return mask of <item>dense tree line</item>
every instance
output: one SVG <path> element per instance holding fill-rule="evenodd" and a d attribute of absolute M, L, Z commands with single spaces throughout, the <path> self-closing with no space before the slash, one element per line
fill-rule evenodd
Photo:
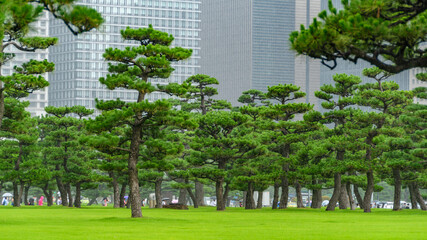
<path fill-rule="evenodd" d="M 136 102 L 126 102 L 119 99 L 107 101 L 96 99 L 96 107 L 101 113 L 93 118 L 93 111 L 80 106 L 45 108 L 47 116 L 32 119 L 24 109 L 29 104 L 18 100 L 29 93 L 48 85 L 41 74 L 53 71 L 54 65 L 47 61 L 31 61 L 15 68 L 15 72 L 10 76 L 0 76 L 0 124 L 1 129 L 0 154 L 0 183 L 11 182 L 14 190 L 15 207 L 19 207 L 22 197 L 27 204 L 29 187 L 40 187 L 52 206 L 52 191 L 58 188 L 63 206 L 80 207 L 81 190 L 97 188 L 99 183 L 110 183 L 113 189 L 114 207 L 123 207 L 124 197 L 129 188 L 129 204 L 133 217 L 142 217 L 140 187 L 148 183 L 154 184 L 158 208 L 162 207 L 162 183 L 171 180 L 180 191 L 180 202 L 185 204 L 188 193 L 195 207 L 203 205 L 203 184 L 214 184 L 217 210 L 225 210 L 231 191 L 243 191 L 246 209 L 262 208 L 254 202 L 254 191 L 262 192 L 270 186 L 274 187 L 272 208 L 288 208 L 289 187 L 295 187 L 298 207 L 303 207 L 302 188 L 313 190 L 312 208 L 320 208 L 322 199 L 322 189 L 333 188 L 333 194 L 326 210 L 334 210 L 338 202 L 340 209 L 355 208 L 356 201 L 365 212 L 371 212 L 371 197 L 374 191 L 380 191 L 379 181 L 385 181 L 394 186 L 394 210 L 400 210 L 401 188 L 409 188 L 413 208 L 427 209 L 419 190 L 427 188 L 426 155 L 426 106 L 414 103 L 414 97 L 426 98 L 426 88 L 403 92 L 392 80 L 392 72 L 399 72 L 401 68 L 378 61 L 383 58 L 406 68 L 421 66 L 406 62 L 425 63 L 425 50 L 418 48 L 418 35 L 412 45 L 403 46 L 404 56 L 386 51 L 400 42 L 398 38 L 389 39 L 378 56 L 370 62 L 379 66 L 364 70 L 363 74 L 373 81 L 363 84 L 359 77 L 340 74 L 333 76 L 334 84 L 322 86 L 315 94 L 322 102 L 323 112 L 313 111 L 313 104 L 303 103 L 305 93 L 293 84 L 270 86 L 266 92 L 251 90 L 243 92 L 239 100 L 243 106 L 233 108 L 227 101 L 215 99 L 217 79 L 206 75 L 194 75 L 181 84 L 155 85 L 150 80 L 154 78 L 168 78 L 173 71 L 171 63 L 189 58 L 193 51 L 179 47 L 171 47 L 174 37 L 150 27 L 141 29 L 126 29 L 121 31 L 123 40 L 138 44 L 122 49 L 107 48 L 103 56 L 109 62 L 108 75 L 99 79 L 110 91 L 118 88 L 138 91 Z M 29 26 L 44 9 L 63 21 L 73 33 L 78 34 L 98 27 L 102 20 L 96 12 L 80 7 L 63 9 L 58 1 L 21 1 L 16 4 L 0 3 L 8 10 L 3 13 L 1 65 L 14 58 L 3 50 L 11 45 L 23 51 L 47 48 L 57 42 L 52 38 L 25 38 Z M 343 50 L 340 35 L 349 35 L 344 20 L 353 21 L 352 14 L 363 23 L 355 30 L 365 31 L 366 21 L 372 20 L 372 14 L 362 15 L 354 13 L 356 1 L 343 1 L 346 9 L 339 13 L 330 5 L 332 15 L 320 14 L 324 22 L 292 35 L 293 47 L 299 52 L 325 60 L 347 59 L 357 61 L 360 52 L 373 50 L 365 44 L 378 45 L 375 40 Z M 386 35 L 394 33 L 383 28 L 400 26 L 400 30 L 411 30 L 401 26 L 409 21 L 422 22 L 424 12 L 420 13 L 416 1 L 412 1 L 412 15 L 394 16 L 395 5 L 388 6 L 389 13 L 379 12 L 379 25 Z M 168 94 L 172 98 L 150 102 L 145 97 L 154 91 Z M 304 53 L 304 42 L 314 39 L 321 42 L 323 52 L 312 45 Z M 338 31 L 328 34 L 322 27 Z M 18 18 L 24 11 L 29 18 Z M 88 18 L 80 19 L 81 13 L 87 13 Z M 418 79 L 425 80 L 425 74 L 420 74 Z M 329 26 L 339 24 L 342 29 Z"/>

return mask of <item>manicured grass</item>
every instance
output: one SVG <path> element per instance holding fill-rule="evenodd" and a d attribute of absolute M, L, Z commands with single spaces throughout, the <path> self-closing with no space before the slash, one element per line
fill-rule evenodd
<path fill-rule="evenodd" d="M 143 208 L 143 219 L 130 219 L 130 210 L 96 207 L 85 207 L 81 209 L 54 207 L 25 206 L 18 209 L 1 206 L 0 211 L 0 239 L 37 240 L 64 239 L 133 239 L 234 239 L 308 239 L 312 240 L 323 239 L 416 239 L 427 239 L 427 213 L 419 210 L 407 210 L 396 212 L 380 209 L 374 209 L 372 214 L 365 214 L 360 210 L 327 212 L 323 210 L 303 209 L 270 210 L 272 209 L 252 210 L 246 210 L 239 208 L 230 208 L 223 212 L 216 212 L 213 207 L 186 210 L 156 209 Z"/>

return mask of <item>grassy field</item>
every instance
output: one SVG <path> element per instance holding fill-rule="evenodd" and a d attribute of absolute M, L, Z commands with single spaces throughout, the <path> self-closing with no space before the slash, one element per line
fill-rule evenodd
<path fill-rule="evenodd" d="M 36 240 L 65 239 L 133 239 L 239 239 L 308 239 L 312 240 L 323 239 L 422 239 L 427 239 L 427 213 L 419 210 L 406 210 L 398 212 L 393 212 L 389 210 L 376 209 L 370 214 L 366 214 L 359 210 L 355 211 L 344 211 L 326 212 L 324 210 L 300 209 L 273 210 L 269 209 L 255 210 L 246 210 L 239 208 L 230 208 L 223 212 L 216 212 L 213 207 L 187 210 L 153 209 L 143 208 L 143 219 L 130 219 L 130 210 L 96 207 L 87 207 L 80 209 L 56 207 L 49 207 L 26 206 L 16 209 L 1 206 L 0 211 L 0 239 Z"/>

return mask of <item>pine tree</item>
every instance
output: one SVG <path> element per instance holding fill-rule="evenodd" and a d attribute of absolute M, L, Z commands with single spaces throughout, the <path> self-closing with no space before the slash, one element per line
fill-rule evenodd
<path fill-rule="evenodd" d="M 103 55 L 106 60 L 111 62 L 109 65 L 109 74 L 104 78 L 100 78 L 100 82 L 105 85 L 111 90 L 118 88 L 123 88 L 138 91 L 138 96 L 137 101 L 129 104 L 119 100 L 105 101 L 98 101 L 97 108 L 103 111 L 101 116 L 98 116 L 95 121 L 90 123 L 92 129 L 101 132 L 125 125 L 130 127 L 129 137 L 123 148 L 129 155 L 128 164 L 128 170 L 130 193 L 130 198 L 132 213 L 132 217 L 142 217 L 137 164 L 140 153 L 140 146 L 144 144 L 144 139 L 143 130 L 149 130 L 163 124 L 162 119 L 167 116 L 170 105 L 166 100 L 160 100 L 153 103 L 146 100 L 146 95 L 155 91 L 167 91 L 172 89 L 176 86 L 166 87 L 162 87 L 154 86 L 150 83 L 149 78 L 168 78 L 174 69 L 170 65 L 172 61 L 178 61 L 188 59 L 193 51 L 179 47 L 169 47 L 174 39 L 171 35 L 155 30 L 151 25 L 147 28 L 141 29 L 134 29 L 128 28 L 121 31 L 122 38 L 127 41 L 138 43 L 138 47 L 127 47 L 123 50 L 118 49 L 108 48 Z"/>

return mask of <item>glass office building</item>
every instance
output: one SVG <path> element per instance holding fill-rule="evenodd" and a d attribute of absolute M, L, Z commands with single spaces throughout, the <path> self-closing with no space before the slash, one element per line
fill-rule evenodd
<path fill-rule="evenodd" d="M 294 0 L 241 0 L 237 1 L 220 0 L 216 1 L 207 1 L 202 3 L 202 46 L 201 73 L 210 75 L 218 79 L 220 83 L 218 88 L 219 98 L 226 99 L 234 105 L 238 104 L 237 100 L 244 90 L 255 89 L 266 91 L 268 86 L 291 83 L 300 86 L 302 91 L 311 92 L 318 88 L 320 66 L 317 61 L 312 61 L 304 57 L 298 57 L 290 48 L 289 36 L 291 32 L 299 28 L 300 24 L 305 24 L 318 14 L 320 10 L 320 2 L 311 0 L 298 1 Z M 310 102 L 309 93 L 305 101 Z"/>
<path fill-rule="evenodd" d="M 149 79 L 154 83 L 181 82 L 198 71 L 200 64 L 200 40 L 201 12 L 200 7 L 201 1 L 191 0 L 82 0 L 79 4 L 94 8 L 103 15 L 105 22 L 99 30 L 74 36 L 67 29 L 62 22 L 54 19 L 50 20 L 50 36 L 59 38 L 59 44 L 50 49 L 49 59 L 56 64 L 56 71 L 50 75 L 50 84 L 49 105 L 56 106 L 66 106 L 81 105 L 94 109 L 95 105 L 94 99 L 115 99 L 119 98 L 125 101 L 134 101 L 137 97 L 137 91 L 121 89 L 111 91 L 99 83 L 99 78 L 106 75 L 108 63 L 102 57 L 105 49 L 109 47 L 123 49 L 127 46 L 132 46 L 130 42 L 122 42 L 120 31 L 128 26 L 132 28 L 142 28 L 152 24 L 154 28 L 171 34 L 176 38 L 172 45 L 193 49 L 193 56 L 189 59 L 171 65 L 176 69 L 169 79 Z M 149 101 L 165 97 L 158 93 L 153 93 L 148 96 Z"/>

